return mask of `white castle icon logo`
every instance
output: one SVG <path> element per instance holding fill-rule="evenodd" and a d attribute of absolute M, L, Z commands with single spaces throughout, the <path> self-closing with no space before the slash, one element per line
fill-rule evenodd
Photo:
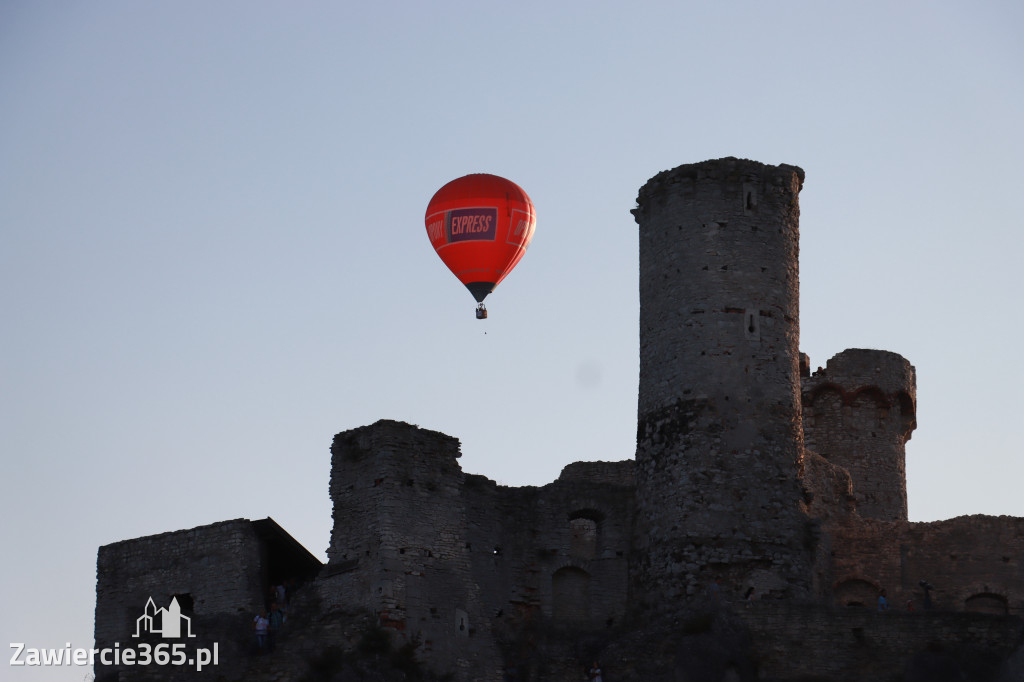
<path fill-rule="evenodd" d="M 145 606 L 144 614 L 137 619 L 136 633 L 132 637 L 139 637 L 144 632 L 159 634 L 164 638 L 175 638 L 182 637 L 182 622 L 184 622 L 185 637 L 196 637 L 191 631 L 191 619 L 187 616 L 181 614 L 181 609 L 176 597 L 173 597 L 168 608 L 157 608 L 151 596 Z"/>

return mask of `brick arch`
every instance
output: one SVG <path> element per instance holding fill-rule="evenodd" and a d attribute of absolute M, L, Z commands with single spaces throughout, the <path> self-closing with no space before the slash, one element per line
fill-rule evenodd
<path fill-rule="evenodd" d="M 554 567 L 553 573 L 557 573 L 563 570 L 576 569 L 590 574 L 592 566 L 590 562 L 571 557 L 563 557 L 551 565 Z"/>
<path fill-rule="evenodd" d="M 597 554 L 599 530 L 599 524 L 592 519 L 585 517 L 577 517 L 569 520 L 570 534 L 569 555 L 577 559 L 589 560 L 594 559 Z"/>
<path fill-rule="evenodd" d="M 575 559 L 589 561 L 598 556 L 601 532 L 601 525 L 606 517 L 605 513 L 594 506 L 578 508 L 568 513 L 568 522 L 570 534 L 569 555 Z"/>
<path fill-rule="evenodd" d="M 875 386 L 865 386 L 859 388 L 852 392 L 847 399 L 851 405 L 856 401 L 866 398 L 873 400 L 876 406 L 880 408 L 884 408 L 888 409 L 890 406 L 890 401 L 882 390 Z"/>
<path fill-rule="evenodd" d="M 812 406 L 826 394 L 833 393 L 838 396 L 842 405 L 851 406 L 854 402 L 863 398 L 871 398 L 879 408 L 890 408 L 895 402 L 899 404 L 904 415 L 914 413 L 913 400 L 906 391 L 900 391 L 894 396 L 894 400 L 878 387 L 873 385 L 862 386 L 852 390 L 847 390 L 835 383 L 829 382 L 818 385 L 812 390 L 803 394 L 803 403 Z"/>
<path fill-rule="evenodd" d="M 901 414 L 904 418 L 909 417 L 916 420 L 916 407 L 914 399 L 905 391 L 900 391 L 895 395 L 896 401 L 900 408 Z"/>
<path fill-rule="evenodd" d="M 965 599 L 964 603 L 966 611 L 1002 615 L 1007 615 L 1008 611 L 1008 599 L 1003 595 L 991 592 L 979 592 Z"/>
<path fill-rule="evenodd" d="M 570 521 L 579 518 L 584 518 L 592 520 L 598 523 L 604 521 L 607 516 L 603 511 L 598 508 L 596 504 L 589 502 L 576 507 L 572 511 L 568 512 L 567 516 Z"/>
<path fill-rule="evenodd" d="M 916 417 L 916 407 L 914 398 L 904 391 L 899 391 L 895 397 L 895 402 L 899 407 L 902 429 L 908 441 L 912 432 L 917 426 Z"/>
<path fill-rule="evenodd" d="M 877 428 L 883 427 L 890 415 L 890 402 L 884 393 L 877 386 L 865 386 L 857 389 L 846 397 L 851 410 L 851 419 L 849 423 L 849 427 L 866 432 L 870 432 Z"/>
<path fill-rule="evenodd" d="M 833 588 L 834 597 L 837 603 L 842 606 L 860 606 L 874 608 L 877 603 L 877 599 L 881 589 L 877 583 L 864 578 L 851 576 L 837 582 Z"/>
<path fill-rule="evenodd" d="M 803 417 L 805 421 L 805 428 L 819 437 L 827 439 L 827 434 L 834 433 L 843 429 L 844 420 L 842 407 L 845 403 L 845 395 L 840 387 L 832 383 L 827 383 L 816 387 L 811 391 L 803 395 Z M 821 451 L 822 456 L 828 459 L 829 453 Z"/>
<path fill-rule="evenodd" d="M 842 388 L 836 384 L 832 383 L 823 383 L 804 395 L 804 402 L 809 405 L 813 405 L 817 401 L 824 395 L 828 393 L 834 393 L 838 395 L 841 402 L 845 402 L 846 395 Z"/>

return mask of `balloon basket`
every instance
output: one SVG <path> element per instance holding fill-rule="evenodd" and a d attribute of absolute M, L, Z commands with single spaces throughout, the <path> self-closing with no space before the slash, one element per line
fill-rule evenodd
<path fill-rule="evenodd" d="M 476 319 L 487 319 L 488 313 L 486 308 L 483 303 L 482 303 L 477 306 L 475 313 L 476 315 Z"/>

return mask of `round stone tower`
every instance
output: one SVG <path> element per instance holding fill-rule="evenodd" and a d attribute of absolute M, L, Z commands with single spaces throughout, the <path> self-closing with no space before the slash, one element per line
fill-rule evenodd
<path fill-rule="evenodd" d="M 862 517 L 905 522 L 908 518 L 906 483 L 905 446 L 916 426 L 916 369 L 899 354 L 881 350 L 848 349 L 830 359 L 824 368 L 803 379 L 803 421 L 806 447 L 847 470 L 851 476 L 857 511 Z"/>
<path fill-rule="evenodd" d="M 753 586 L 757 598 L 805 595 L 809 592 L 814 529 L 803 510 L 801 476 L 803 444 L 800 404 L 798 295 L 798 196 L 805 175 L 800 168 L 728 158 L 677 167 L 654 176 L 640 189 L 634 214 L 640 232 L 640 376 L 638 401 L 636 559 L 632 570 L 635 595 L 649 602 L 703 594 L 717 578 L 724 593 L 743 596 Z"/>

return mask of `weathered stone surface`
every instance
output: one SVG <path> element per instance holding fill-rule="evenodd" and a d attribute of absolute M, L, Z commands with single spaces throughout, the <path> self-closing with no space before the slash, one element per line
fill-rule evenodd
<path fill-rule="evenodd" d="M 558 480 L 541 488 L 508 489 L 480 476 L 465 475 L 458 467 L 459 443 L 453 438 L 398 422 L 382 421 L 370 426 L 337 435 L 333 449 L 332 494 L 335 504 L 335 525 L 327 568 L 318 588 L 326 604 L 346 607 L 357 605 L 385 615 L 387 625 L 409 640 L 421 642 L 420 657 L 437 670 L 473 670 L 469 679 L 503 679 L 500 646 L 534 617 L 584 627 L 621 619 L 626 611 L 633 496 L 631 463 L 579 463 L 568 466 Z"/>
<path fill-rule="evenodd" d="M 1024 631 L 1020 620 L 979 614 L 891 611 L 883 613 L 864 608 L 826 608 L 812 604 L 783 603 L 777 604 L 754 603 L 735 610 L 752 635 L 752 646 L 762 678 L 786 680 L 801 679 L 828 680 L 832 682 L 855 682 L 898 679 L 933 682 L 941 679 L 978 681 L 995 679 L 1008 654 L 1017 646 Z M 942 674 L 950 677 L 922 676 L 932 661 L 941 661 Z"/>
<path fill-rule="evenodd" d="M 829 360 L 826 367 L 803 379 L 803 423 L 806 446 L 849 472 L 853 479 L 858 512 L 861 516 L 886 520 L 907 520 L 905 446 L 916 426 L 916 373 L 914 367 L 898 354 L 885 351 L 858 349 L 848 349 Z"/>
<path fill-rule="evenodd" d="M 95 622 L 95 648 L 137 648 L 142 642 L 153 648 L 162 643 L 184 643 L 191 658 L 198 648 L 210 650 L 217 642 L 219 657 L 224 664 L 219 674 L 238 672 L 247 660 L 252 638 L 251 619 L 266 603 L 270 585 L 290 579 L 295 586 L 315 576 L 322 565 L 269 518 L 257 522 L 240 519 L 114 543 L 99 548 L 97 564 L 97 596 Z M 185 618 L 180 638 L 166 639 L 158 635 L 147 635 L 147 628 L 139 626 L 150 599 L 156 609 L 167 609 L 176 598 Z M 97 679 L 160 679 L 194 675 L 194 669 L 184 670 L 184 666 L 150 667 L 96 664 Z"/>
<path fill-rule="evenodd" d="M 654 605 L 661 598 L 682 599 L 704 589 L 716 576 L 775 597 L 808 596 L 811 549 L 807 537 L 810 520 L 801 506 L 802 431 L 800 417 L 799 371 L 798 196 L 804 178 L 801 169 L 730 158 L 679 167 L 654 177 L 640 190 L 634 215 L 640 230 L 640 380 L 637 446 L 637 546 L 643 550 L 635 572 L 637 594 Z"/>

